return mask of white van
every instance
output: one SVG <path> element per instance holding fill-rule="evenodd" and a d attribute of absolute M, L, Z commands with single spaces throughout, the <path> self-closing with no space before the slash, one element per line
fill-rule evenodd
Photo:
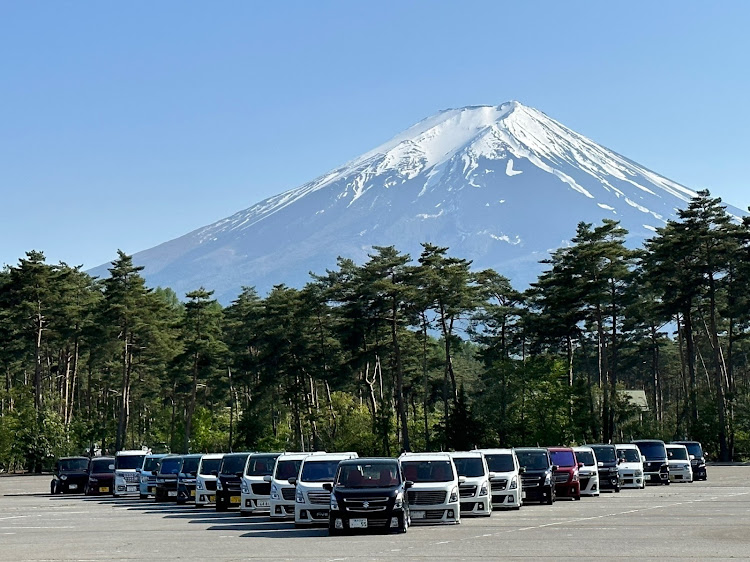
<path fill-rule="evenodd" d="M 293 519 L 295 514 L 295 485 L 289 482 L 290 478 L 298 478 L 302 461 L 311 454 L 325 454 L 325 452 L 313 453 L 299 452 L 281 454 L 276 460 L 273 474 L 264 478 L 271 484 L 270 493 L 270 518 L 275 519 Z"/>
<path fill-rule="evenodd" d="M 264 479 L 272 475 L 276 460 L 282 453 L 253 453 L 248 457 L 241 483 L 241 497 L 240 512 L 243 516 L 270 512 L 270 495 L 271 483 Z"/>
<path fill-rule="evenodd" d="M 598 468 L 598 463 L 595 452 L 591 447 L 583 446 L 573 447 L 578 462 L 584 464 L 579 469 L 580 490 L 581 496 L 600 496 Z"/>
<path fill-rule="evenodd" d="M 140 473 L 140 499 L 148 499 L 149 497 L 154 495 L 156 486 L 156 475 L 159 471 L 161 459 L 168 455 L 166 454 L 150 454 L 145 456 L 142 467 L 136 471 Z"/>
<path fill-rule="evenodd" d="M 670 482 L 693 482 L 693 474 L 691 466 L 691 458 L 685 445 L 671 444 L 666 444 L 668 464 Z"/>
<path fill-rule="evenodd" d="M 519 510 L 522 504 L 522 487 L 518 460 L 513 449 L 498 448 L 496 449 L 482 449 L 478 450 L 484 455 L 490 474 L 490 484 L 493 509 L 510 509 Z"/>
<path fill-rule="evenodd" d="M 141 471 L 145 457 L 151 453 L 150 449 L 144 448 L 139 450 L 124 450 L 120 451 L 115 454 L 115 470 L 113 490 L 113 496 L 118 497 L 128 495 L 140 495 L 140 483 Z"/>
<path fill-rule="evenodd" d="M 464 478 L 463 482 L 459 485 L 460 509 L 462 515 L 492 516 L 492 502 L 490 490 L 490 472 L 483 454 L 477 450 L 464 452 L 455 452 L 449 453 L 456 467 L 459 478 Z"/>
<path fill-rule="evenodd" d="M 619 460 L 618 469 L 619 476 L 622 488 L 637 488 L 641 489 L 645 488 L 644 465 L 644 460 L 637 446 L 633 444 L 616 444 L 616 449 Z"/>
<path fill-rule="evenodd" d="M 206 454 L 201 457 L 198 467 L 196 478 L 196 489 L 195 502 L 196 506 L 204 506 L 215 503 L 216 487 L 217 474 L 223 457 L 223 453 L 219 454 Z"/>
<path fill-rule="evenodd" d="M 290 481 L 295 480 L 296 491 L 295 496 L 295 526 L 308 526 L 314 524 L 320 524 L 327 525 L 329 521 L 330 498 L 331 492 L 324 489 L 323 485 L 327 483 L 332 484 L 340 461 L 359 458 L 355 451 L 342 453 L 330 453 L 319 455 L 310 455 L 303 460 L 297 479 L 291 478 Z"/>
<path fill-rule="evenodd" d="M 464 479 L 459 477 L 454 463 L 449 453 L 403 453 L 399 458 L 405 480 L 413 483 L 407 493 L 411 524 L 428 523 L 452 523 L 456 524 L 460 522 L 460 508 L 459 485 Z"/>

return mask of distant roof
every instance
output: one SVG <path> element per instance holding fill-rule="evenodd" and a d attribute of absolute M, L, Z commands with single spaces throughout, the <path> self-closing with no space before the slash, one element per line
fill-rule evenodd
<path fill-rule="evenodd" d="M 623 398 L 624 398 L 632 405 L 637 407 L 643 411 L 648 411 L 649 408 L 646 396 L 646 392 L 642 390 L 618 390 L 618 395 Z"/>

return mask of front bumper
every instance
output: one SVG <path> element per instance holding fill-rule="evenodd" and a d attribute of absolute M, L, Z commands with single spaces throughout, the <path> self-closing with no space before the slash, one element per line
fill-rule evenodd
<path fill-rule="evenodd" d="M 460 521 L 461 509 L 460 502 L 437 505 L 421 505 L 410 507 L 410 516 L 411 524 L 415 525 L 430 524 L 455 524 Z"/>
<path fill-rule="evenodd" d="M 155 479 L 148 479 L 150 480 L 140 482 L 139 492 L 141 496 L 146 497 L 154 495 L 156 486 L 156 482 Z"/>
<path fill-rule="evenodd" d="M 278 500 L 270 499 L 270 517 L 277 520 L 286 519 L 293 519 L 295 515 L 295 501 L 280 499 Z"/>
<path fill-rule="evenodd" d="M 331 510 L 329 517 L 331 527 L 339 531 L 359 531 L 366 532 L 370 530 L 383 531 L 396 531 L 403 526 L 405 513 L 402 508 L 388 510 L 372 513 L 358 513 L 350 515 L 342 510 Z M 351 526 L 354 521 L 358 522 L 358 526 Z M 362 521 L 366 522 L 363 528 Z"/>
<path fill-rule="evenodd" d="M 186 503 L 195 500 L 196 496 L 196 485 L 194 482 L 190 483 L 186 483 L 180 482 L 177 488 L 177 503 Z"/>
<path fill-rule="evenodd" d="M 492 513 L 490 496 L 488 495 L 469 498 L 460 498 L 460 511 L 462 516 L 491 516 Z"/>
<path fill-rule="evenodd" d="M 600 496 L 599 485 L 599 481 L 598 474 L 592 474 L 584 475 L 579 475 L 581 491 L 581 496 Z"/>
<path fill-rule="evenodd" d="M 523 488 L 523 503 L 534 502 L 546 503 L 553 495 L 554 484 L 544 485 L 539 485 L 539 484 L 531 486 L 525 484 Z"/>
<path fill-rule="evenodd" d="M 580 481 L 570 481 L 563 483 L 555 483 L 555 493 L 557 497 L 575 498 L 580 497 Z"/>
<path fill-rule="evenodd" d="M 707 480 L 707 472 L 706 465 L 704 464 L 702 465 L 696 465 L 692 467 L 693 472 L 693 476 L 694 480 Z"/>
<path fill-rule="evenodd" d="M 225 508 L 239 508 L 241 505 L 241 494 L 240 490 L 217 490 L 215 493 L 215 501 L 216 505 Z"/>
<path fill-rule="evenodd" d="M 599 484 L 600 490 L 618 490 L 620 487 L 620 480 L 619 475 L 616 468 L 614 471 L 603 471 L 599 472 Z"/>
<path fill-rule="evenodd" d="M 645 484 L 645 478 L 642 472 L 640 473 L 632 471 L 625 471 L 620 474 L 621 482 L 621 487 L 626 488 L 642 488 Z"/>
<path fill-rule="evenodd" d="M 265 495 L 265 497 L 252 494 L 242 493 L 241 498 L 241 505 L 240 509 L 242 513 L 255 514 L 270 514 L 270 497 Z"/>
<path fill-rule="evenodd" d="M 693 479 L 693 475 L 691 469 L 678 469 L 670 468 L 669 473 L 669 478 L 670 482 L 691 482 Z"/>
<path fill-rule="evenodd" d="M 114 482 L 114 490 L 113 495 L 117 497 L 123 496 L 138 495 L 140 494 L 140 483 L 138 479 L 127 480 L 121 476 L 116 476 Z"/>
<path fill-rule="evenodd" d="M 297 503 L 295 506 L 295 524 L 302 525 L 314 525 L 318 524 L 327 525 L 329 521 L 330 504 L 320 505 L 321 504 L 303 503 Z"/>

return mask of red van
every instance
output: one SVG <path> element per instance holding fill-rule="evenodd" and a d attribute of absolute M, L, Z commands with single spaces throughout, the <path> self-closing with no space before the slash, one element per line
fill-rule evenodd
<path fill-rule="evenodd" d="M 578 462 L 574 450 L 568 447 L 552 447 L 548 449 L 552 461 L 556 468 L 554 472 L 555 486 L 555 492 L 558 497 L 569 497 L 575 500 L 581 500 L 579 473 L 579 468 L 584 464 Z"/>

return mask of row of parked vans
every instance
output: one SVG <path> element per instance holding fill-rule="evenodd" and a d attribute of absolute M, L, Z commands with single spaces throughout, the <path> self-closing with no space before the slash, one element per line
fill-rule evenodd
<path fill-rule="evenodd" d="M 706 477 L 705 459 L 699 442 L 666 443 L 655 440 L 642 440 L 627 444 L 600 444 L 578 447 L 491 449 L 446 453 L 405 453 L 395 458 L 359 458 L 356 452 L 244 452 L 178 455 L 152 454 L 147 450 L 120 450 L 115 457 L 74 457 L 59 459 L 51 486 L 51 493 L 74 492 L 128 496 L 213 507 L 218 511 L 236 509 L 243 515 L 268 515 L 273 520 L 293 520 L 296 526 L 327 525 L 331 535 L 357 529 L 377 529 L 404 532 L 413 523 L 459 523 L 462 516 L 491 516 L 495 509 L 519 509 L 526 502 L 554 503 L 559 496 L 579 500 L 584 496 L 595 496 L 606 490 L 617 492 L 622 488 L 644 488 L 647 482 L 666 484 Z"/>

